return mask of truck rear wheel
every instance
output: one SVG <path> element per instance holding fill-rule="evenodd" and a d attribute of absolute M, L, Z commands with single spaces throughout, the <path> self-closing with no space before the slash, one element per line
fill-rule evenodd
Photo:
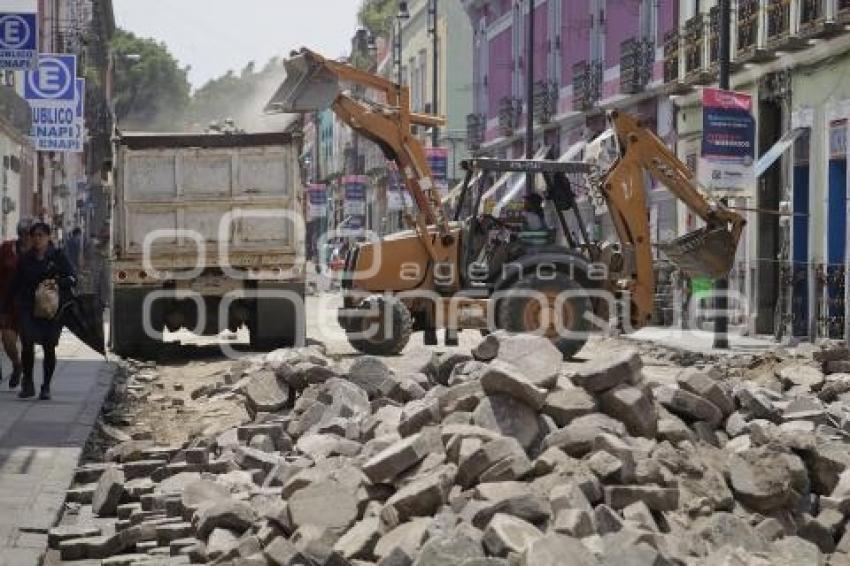
<path fill-rule="evenodd" d="M 413 327 L 413 317 L 405 304 L 394 297 L 377 296 L 364 299 L 359 308 L 366 309 L 372 309 L 379 314 L 375 317 L 360 317 L 353 321 L 346 330 L 350 344 L 361 353 L 380 356 L 399 355 L 409 342 Z"/>
<path fill-rule="evenodd" d="M 500 328 L 513 332 L 522 333 L 529 332 L 542 333 L 549 338 L 566 359 L 573 358 L 585 344 L 590 325 L 586 315 L 592 311 L 590 301 L 579 284 L 562 273 L 555 273 L 551 278 L 543 279 L 534 274 L 530 275 L 510 288 L 518 292 L 500 298 L 497 308 L 497 323 Z M 555 300 L 564 292 L 568 293 L 560 304 Z M 543 321 L 548 323 L 546 329 L 542 328 Z"/>
<path fill-rule="evenodd" d="M 127 288 L 114 290 L 112 303 L 110 307 L 110 329 L 111 347 L 114 353 L 122 357 L 153 357 L 161 345 L 161 341 L 147 334 L 144 327 L 144 300 L 149 291 L 147 289 Z M 159 320 L 157 302 L 152 302 L 151 307 L 153 311 L 150 316 L 151 323 L 155 330 L 161 331 L 162 327 Z"/>
<path fill-rule="evenodd" d="M 296 293 L 291 298 L 287 296 L 258 296 L 254 301 L 254 308 L 248 324 L 250 336 L 250 345 L 252 349 L 269 351 L 279 348 L 303 345 L 305 338 L 305 329 L 304 286 L 297 286 L 275 287 L 261 284 L 257 285 L 259 290 L 272 290 L 287 291 Z"/>

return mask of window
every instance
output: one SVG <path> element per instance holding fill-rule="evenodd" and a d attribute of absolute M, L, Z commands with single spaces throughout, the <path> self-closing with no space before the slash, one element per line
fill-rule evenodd
<path fill-rule="evenodd" d="M 417 62 L 415 58 L 410 58 L 408 67 L 410 74 L 407 80 L 407 83 L 410 88 L 410 106 L 414 111 L 418 110 L 420 101 L 419 100 L 419 95 L 420 91 L 418 83 L 419 79 L 419 75 L 417 66 Z M 408 76 L 406 72 L 404 76 Z"/>
<path fill-rule="evenodd" d="M 415 107 L 420 111 L 424 111 L 425 103 L 429 96 L 427 92 L 427 88 L 429 84 L 427 58 L 427 50 L 421 49 L 418 56 L 419 90 L 420 88 L 419 97 L 419 104 Z"/>

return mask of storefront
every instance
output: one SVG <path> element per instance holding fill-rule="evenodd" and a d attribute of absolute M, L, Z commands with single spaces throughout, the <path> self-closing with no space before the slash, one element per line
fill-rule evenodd
<path fill-rule="evenodd" d="M 793 264 L 792 317 L 796 334 L 817 337 L 843 338 L 847 336 L 849 320 L 847 316 L 848 210 L 848 125 L 850 121 L 850 85 L 843 79 L 850 71 L 850 58 L 846 53 L 820 65 L 799 69 L 792 75 L 793 106 L 792 123 L 804 132 L 795 142 L 793 156 L 792 198 L 791 249 Z"/>

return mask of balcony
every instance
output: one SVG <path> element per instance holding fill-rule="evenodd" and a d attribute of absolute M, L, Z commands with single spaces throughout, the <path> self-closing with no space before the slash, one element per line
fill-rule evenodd
<path fill-rule="evenodd" d="M 798 12 L 797 35 L 804 40 L 829 36 L 839 33 L 843 30 L 843 26 L 837 21 L 834 12 L 841 0 L 799 0 Z M 847 1 L 847 14 L 850 15 L 850 1 Z M 850 16 L 846 20 L 850 23 Z"/>
<path fill-rule="evenodd" d="M 760 9 L 758 0 L 739 0 L 738 4 L 737 23 L 737 29 L 736 60 L 743 61 L 754 58 L 759 46 L 759 19 Z"/>
<path fill-rule="evenodd" d="M 835 17 L 835 21 L 840 24 L 850 24 L 850 0 L 837 0 Z"/>
<path fill-rule="evenodd" d="M 685 67 L 684 72 L 685 81 L 691 84 L 709 84 L 713 79 L 708 67 L 707 56 L 705 16 L 699 15 L 686 21 L 683 34 L 684 42 L 683 46 Z"/>
<path fill-rule="evenodd" d="M 709 24 L 708 49 L 708 65 L 709 69 L 714 70 L 719 63 L 720 37 L 720 24 L 719 19 L 720 15 L 719 6 L 715 6 L 710 9 L 708 16 Z"/>
<path fill-rule="evenodd" d="M 573 66 L 573 109 L 579 111 L 586 111 L 592 109 L 600 98 L 603 74 L 602 64 L 598 62 L 581 61 Z"/>
<path fill-rule="evenodd" d="M 513 135 L 514 131 L 518 127 L 523 105 L 520 99 L 508 96 L 500 99 L 498 116 L 499 120 L 499 126 L 501 134 L 506 137 Z"/>
<path fill-rule="evenodd" d="M 766 43 L 769 48 L 774 49 L 781 46 L 791 36 L 791 0 L 768 0 L 767 4 L 765 8 L 766 14 Z"/>
<path fill-rule="evenodd" d="M 679 62 L 680 54 L 679 39 L 680 39 L 678 30 L 673 30 L 666 33 L 664 37 L 664 83 L 677 83 L 680 79 L 680 69 Z"/>
<path fill-rule="evenodd" d="M 470 150 L 478 150 L 484 141 L 486 128 L 486 116 L 482 114 L 476 114 L 468 114 L 466 118 L 467 124 L 467 144 Z"/>
<path fill-rule="evenodd" d="M 625 94 L 635 94 L 641 92 L 649 83 L 652 77 L 652 69 L 654 61 L 654 49 L 651 41 L 639 38 L 631 38 L 621 43 L 620 76 L 620 91 Z"/>
<path fill-rule="evenodd" d="M 534 84 L 534 92 L 533 103 L 535 118 L 539 124 L 548 124 L 557 112 L 557 105 L 559 97 L 559 91 L 558 84 L 554 81 L 536 81 Z"/>
<path fill-rule="evenodd" d="M 739 0 L 735 26 L 736 32 L 736 48 L 733 60 L 739 64 L 750 62 L 764 62 L 773 58 L 772 53 L 766 48 L 767 26 L 763 18 L 763 14 L 759 0 Z M 768 9 L 773 8 L 773 18 L 772 29 L 774 36 L 775 45 L 780 45 L 784 27 L 782 20 L 781 0 L 768 0 Z M 786 34 L 785 39 L 790 36 Z"/>
<path fill-rule="evenodd" d="M 793 16 L 800 7 L 800 0 L 768 0 L 765 9 L 765 42 L 767 50 L 782 50 L 786 51 L 804 49 L 807 45 L 807 41 L 800 38 L 797 32 L 798 28 L 797 22 L 793 21 Z"/>

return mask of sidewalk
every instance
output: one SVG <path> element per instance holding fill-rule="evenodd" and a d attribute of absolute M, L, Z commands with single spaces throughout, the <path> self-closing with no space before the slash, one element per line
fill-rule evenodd
<path fill-rule="evenodd" d="M 766 336 L 750 337 L 730 332 L 728 336 L 730 349 L 724 350 L 713 348 L 714 336 L 713 332 L 701 330 L 685 330 L 674 327 L 645 327 L 633 333 L 622 336 L 627 339 L 656 344 L 670 348 L 703 354 L 726 356 L 744 354 L 756 354 L 772 350 L 782 346 Z"/>
<path fill-rule="evenodd" d="M 38 566 L 47 545 L 47 530 L 55 524 L 83 448 L 98 417 L 101 405 L 109 389 L 113 373 L 113 366 L 65 331 L 57 351 L 58 363 L 52 386 L 53 399 L 49 401 L 23 401 L 16 398 L 17 392 L 8 390 L 8 362 L 3 355 L 3 381 L 0 385 L 0 511 L 0 566 Z M 36 363 L 36 389 L 41 384 L 40 358 Z"/>

